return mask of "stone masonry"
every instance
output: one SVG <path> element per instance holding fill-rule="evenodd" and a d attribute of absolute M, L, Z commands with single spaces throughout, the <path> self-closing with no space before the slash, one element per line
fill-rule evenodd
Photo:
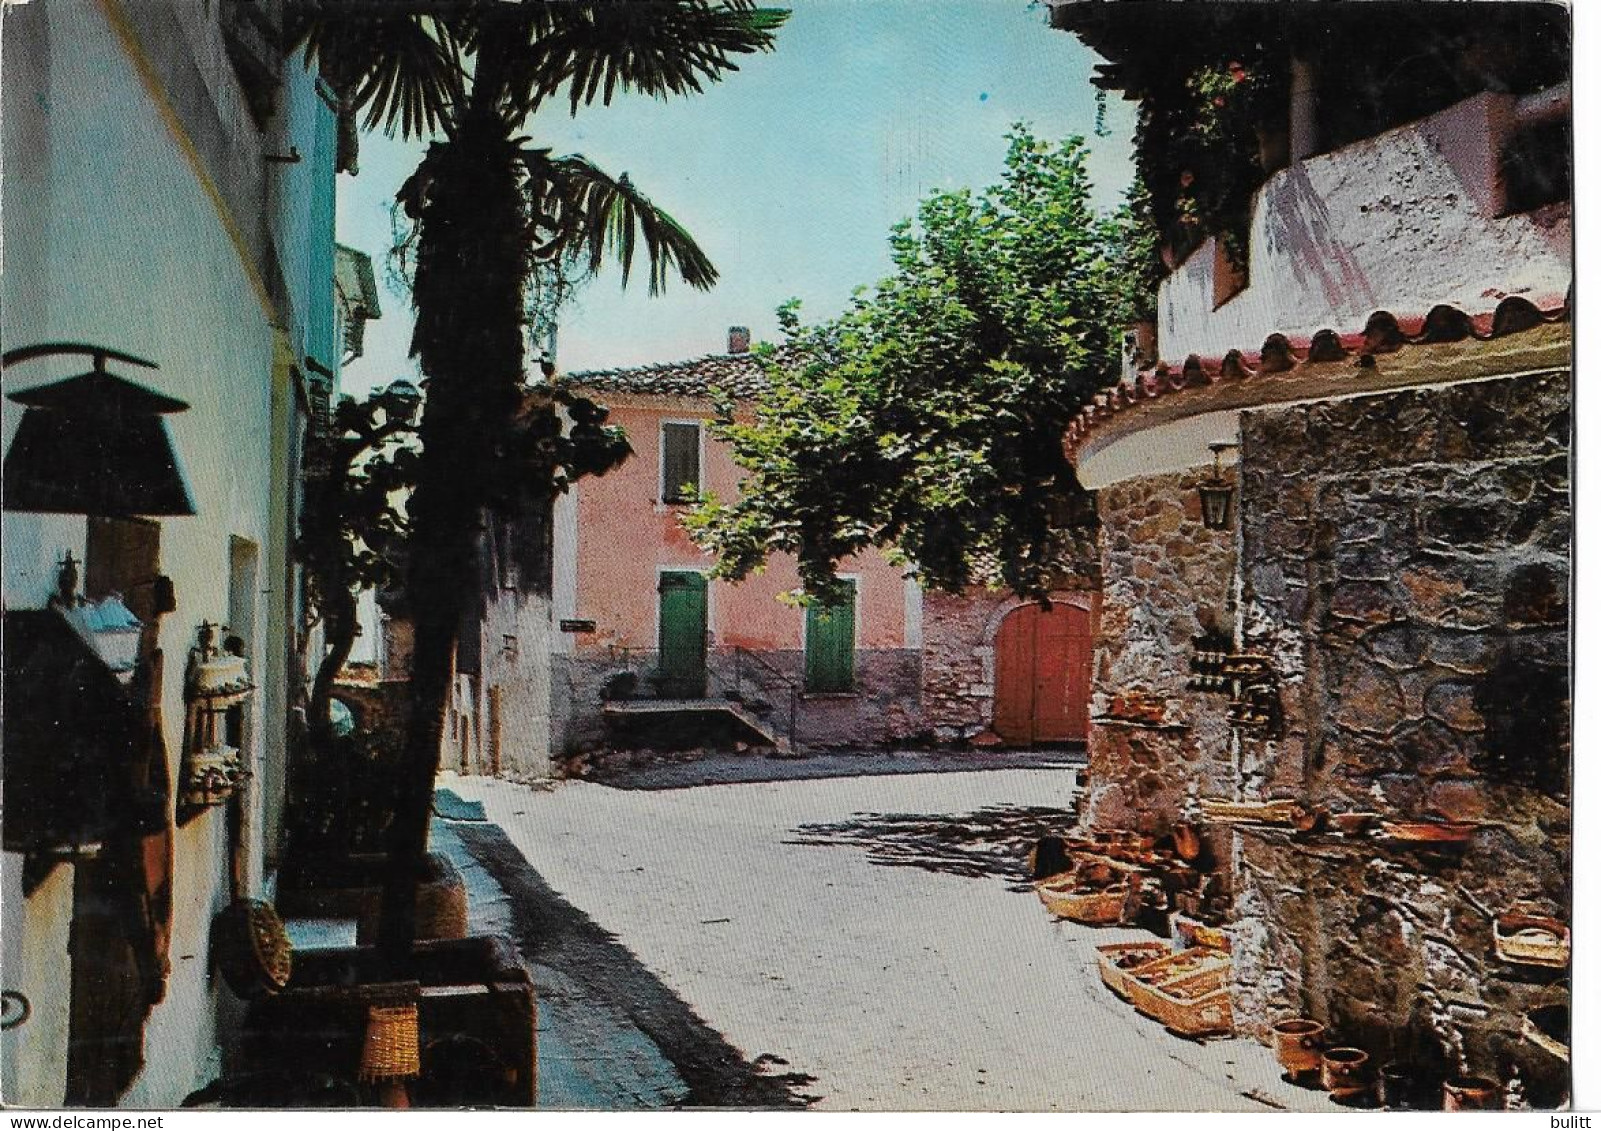
<path fill-rule="evenodd" d="M 1434 1067 L 1507 1079 L 1515 1067 L 1537 1105 L 1560 1102 L 1567 1066 L 1519 1036 L 1526 1010 L 1568 1000 L 1560 973 L 1498 963 L 1491 933 L 1495 915 L 1521 909 L 1566 920 L 1570 896 L 1568 613 L 1570 514 L 1568 490 L 1569 380 L 1565 374 L 1539 374 L 1249 412 L 1242 417 L 1241 533 L 1245 646 L 1274 658 L 1285 722 L 1280 740 L 1241 739 L 1242 795 L 1293 796 L 1321 809 L 1482 822 L 1465 849 L 1441 852 L 1387 846 L 1371 839 L 1241 832 L 1236 860 L 1236 1018 L 1259 1033 L 1282 1015 L 1309 1015 L 1329 1024 L 1343 1042 Z"/>
<path fill-rule="evenodd" d="M 1232 591 L 1234 556 L 1232 532 L 1206 530 L 1201 520 L 1198 485 L 1212 473 L 1209 469 L 1128 480 L 1099 492 L 1103 589 L 1096 645 L 1089 752 L 1087 818 L 1090 826 L 1166 833 L 1192 791 L 1202 797 L 1232 796 L 1234 772 L 1224 698 L 1185 692 L 1195 637 L 1209 630 L 1229 631 L 1234 619 Z M 1166 698 L 1169 709 L 1165 725 L 1109 720 L 1113 699 L 1132 691 Z"/>

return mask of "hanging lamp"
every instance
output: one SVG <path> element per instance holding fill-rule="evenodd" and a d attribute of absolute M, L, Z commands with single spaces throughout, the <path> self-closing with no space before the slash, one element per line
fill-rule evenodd
<path fill-rule="evenodd" d="M 47 343 L 7 351 L 0 359 L 0 369 L 43 356 L 81 354 L 93 357 L 92 371 L 7 395 L 26 409 L 4 461 L 4 508 L 10 511 L 79 514 L 102 517 L 145 516 L 189 516 L 196 511 L 163 415 L 188 410 L 188 404 L 106 371 L 108 359 L 154 369 L 157 364 L 104 346 L 69 343 Z"/>

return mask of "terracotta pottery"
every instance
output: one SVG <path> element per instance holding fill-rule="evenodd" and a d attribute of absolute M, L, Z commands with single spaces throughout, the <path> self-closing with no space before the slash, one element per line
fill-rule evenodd
<path fill-rule="evenodd" d="M 1567 926 L 1552 917 L 1505 913 L 1495 918 L 1493 938 L 1497 957 L 1505 962 L 1560 968 L 1568 966 L 1571 958 L 1570 932 Z"/>
<path fill-rule="evenodd" d="M 1368 829 L 1378 819 L 1379 814 L 1368 812 L 1345 812 L 1330 815 L 1330 820 L 1338 831 L 1347 835 L 1356 835 Z"/>
<path fill-rule="evenodd" d="M 1448 1112 L 1487 1110 L 1498 1110 L 1502 1102 L 1500 1086 L 1493 1081 L 1482 1077 L 1460 1076 L 1447 1079 L 1443 1086 L 1443 1109 Z"/>
<path fill-rule="evenodd" d="M 1310 833 L 1320 831 L 1327 822 L 1327 812 L 1319 809 L 1301 809 L 1294 814 L 1291 819 L 1291 824 L 1299 833 Z"/>
<path fill-rule="evenodd" d="M 1199 831 L 1193 824 L 1182 822 L 1173 825 L 1172 834 L 1175 851 L 1181 860 L 1194 862 L 1201 854 L 1203 845 Z"/>
<path fill-rule="evenodd" d="M 1329 1048 L 1323 1052 L 1320 1072 L 1322 1085 L 1334 1099 L 1348 1102 L 1356 1099 L 1369 1090 L 1367 1071 L 1369 1056 L 1365 1051 L 1350 1047 Z"/>
<path fill-rule="evenodd" d="M 1379 827 L 1379 836 L 1398 845 L 1417 845 L 1437 847 L 1449 847 L 1466 845 L 1470 841 L 1478 826 L 1467 822 L 1416 821 L 1385 821 Z"/>
<path fill-rule="evenodd" d="M 1521 1030 L 1524 1039 L 1564 1061 L 1570 1060 L 1570 1006 L 1557 1003 L 1531 1009 L 1524 1017 Z"/>
<path fill-rule="evenodd" d="M 1321 1066 L 1326 1027 L 1321 1023 L 1307 1018 L 1296 1018 L 1278 1022 L 1273 1027 L 1274 1050 L 1278 1061 L 1293 1078 L 1317 1072 Z"/>

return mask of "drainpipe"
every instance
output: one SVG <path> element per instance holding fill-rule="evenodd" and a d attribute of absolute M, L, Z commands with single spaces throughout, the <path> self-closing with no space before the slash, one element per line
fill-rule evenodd
<path fill-rule="evenodd" d="M 1289 114 L 1289 155 L 1292 163 L 1312 156 L 1319 151 L 1317 100 L 1317 77 L 1315 65 L 1304 58 L 1296 57 L 1291 60 L 1290 69 Z"/>

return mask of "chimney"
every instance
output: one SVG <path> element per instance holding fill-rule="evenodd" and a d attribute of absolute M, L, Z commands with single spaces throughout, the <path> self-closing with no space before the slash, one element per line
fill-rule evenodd
<path fill-rule="evenodd" d="M 749 327 L 744 326 L 731 326 L 728 331 L 728 354 L 743 354 L 749 352 L 751 343 Z"/>

